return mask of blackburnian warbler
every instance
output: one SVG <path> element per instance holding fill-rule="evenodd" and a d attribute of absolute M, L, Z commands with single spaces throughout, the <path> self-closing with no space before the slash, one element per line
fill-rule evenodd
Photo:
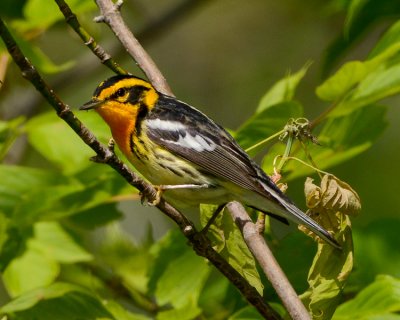
<path fill-rule="evenodd" d="M 229 133 L 201 112 L 185 103 L 156 91 L 151 84 L 139 78 L 129 75 L 119 75 L 110 78 L 100 84 L 95 91 L 91 100 L 80 108 L 82 110 L 95 109 L 109 126 L 114 140 L 120 149 L 139 172 L 154 185 L 163 186 L 166 190 L 164 197 L 176 205 L 222 204 L 236 200 L 272 216 L 284 221 L 288 220 L 305 226 L 334 247 L 340 247 L 336 240 L 324 229 L 294 205 L 237 143 Z"/>

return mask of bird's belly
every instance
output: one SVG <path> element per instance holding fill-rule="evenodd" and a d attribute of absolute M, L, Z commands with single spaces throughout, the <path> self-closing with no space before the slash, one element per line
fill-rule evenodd
<path fill-rule="evenodd" d="M 206 175 L 202 173 L 196 168 L 188 164 L 185 160 L 177 158 L 165 158 L 163 162 L 157 161 L 142 161 L 135 157 L 130 157 L 130 161 L 141 174 L 151 183 L 155 186 L 170 186 L 189 185 L 204 186 L 201 188 L 181 188 L 165 190 L 163 193 L 164 198 L 179 207 L 190 206 L 195 206 L 201 203 L 208 204 L 221 204 L 232 200 L 230 193 L 220 185 L 218 179 Z"/>

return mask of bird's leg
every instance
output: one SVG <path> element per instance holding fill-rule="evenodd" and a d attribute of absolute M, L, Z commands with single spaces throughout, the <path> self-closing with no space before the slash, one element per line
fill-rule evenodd
<path fill-rule="evenodd" d="M 151 206 L 157 206 L 159 203 L 162 195 L 164 191 L 168 190 L 181 189 L 199 189 L 208 188 L 211 186 L 207 184 L 180 184 L 176 185 L 153 185 L 156 190 L 155 199 L 147 203 Z M 143 204 L 144 200 L 142 197 L 142 202 Z"/>
<path fill-rule="evenodd" d="M 206 225 L 201 231 L 201 233 L 205 235 L 208 231 L 211 226 L 215 221 L 215 220 L 217 217 L 222 211 L 225 207 L 227 203 L 222 203 L 224 204 L 219 205 L 212 215 L 210 219 L 208 221 Z"/>

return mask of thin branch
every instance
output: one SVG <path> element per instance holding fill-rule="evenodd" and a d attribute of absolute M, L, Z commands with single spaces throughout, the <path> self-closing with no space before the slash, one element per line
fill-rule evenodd
<path fill-rule="evenodd" d="M 1 54 L 0 55 L 0 89 L 1 89 L 4 82 L 5 77 L 9 61 L 9 56 L 7 53 L 3 53 Z"/>
<path fill-rule="evenodd" d="M 247 213 L 241 204 L 235 201 L 228 204 L 227 207 L 233 219 L 241 231 L 244 239 L 249 249 L 257 260 L 268 279 L 271 283 L 289 314 L 293 320 L 306 320 L 311 319 L 309 314 L 294 290 L 289 281 L 276 260 L 256 226 L 249 217 Z"/>
<path fill-rule="evenodd" d="M 88 46 L 95 55 L 99 58 L 102 63 L 118 74 L 126 74 L 127 72 L 116 63 L 111 57 L 101 46 L 97 44 L 93 37 L 82 27 L 77 18 L 68 5 L 64 0 L 55 0 L 60 10 L 63 14 L 67 23 L 71 26 L 84 42 L 86 46 Z"/>
<path fill-rule="evenodd" d="M 105 22 L 112 29 L 116 36 L 146 75 L 149 80 L 159 92 L 172 96 L 174 95 L 164 77 L 152 59 L 140 44 L 126 25 L 120 13 L 120 8 L 122 4 L 122 0 L 119 0 L 115 5 L 112 1 L 106 0 L 95 0 L 101 12 L 101 16 L 95 18 L 95 22 Z"/>
<path fill-rule="evenodd" d="M 68 106 L 64 104 L 49 86 L 45 82 L 35 68 L 23 54 L 8 30 L 2 19 L 0 19 L 0 35 L 13 59 L 20 69 L 23 77 L 30 81 L 55 110 L 58 116 L 64 120 L 79 136 L 90 148 L 96 152 L 97 156 L 119 173 L 126 181 L 145 195 L 147 199 L 151 200 L 155 199 L 156 191 L 153 186 L 147 183 L 130 170 L 120 159 L 105 146 L 98 141 L 95 137 L 72 112 Z M 159 209 L 176 223 L 187 239 L 189 240 L 197 254 L 206 258 L 226 277 L 237 287 L 246 298 L 258 311 L 263 316 L 267 319 L 281 319 L 279 315 L 264 301 L 262 296 L 222 257 L 213 249 L 208 239 L 201 233 L 197 232 L 193 224 L 179 211 L 161 198 L 157 208 Z"/>

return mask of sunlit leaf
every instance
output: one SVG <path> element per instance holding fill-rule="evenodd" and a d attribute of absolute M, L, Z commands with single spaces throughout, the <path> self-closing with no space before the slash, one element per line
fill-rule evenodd
<path fill-rule="evenodd" d="M 57 173 L 47 170 L 43 170 L 30 168 L 19 166 L 12 166 L 0 165 L 0 175 L 1 179 L 0 190 L 0 209 L 9 216 L 14 211 L 17 206 L 21 205 L 31 192 L 32 192 L 52 186 L 69 185 L 73 182 Z"/>
<path fill-rule="evenodd" d="M 84 144 L 79 137 L 75 134 L 71 128 L 57 117 L 53 112 L 49 112 L 36 117 L 29 121 L 27 125 L 27 132 L 29 141 L 43 156 L 57 165 L 67 174 L 75 173 L 91 165 L 89 158 L 94 155 L 94 151 Z M 102 138 L 103 141 L 107 141 L 111 136 L 103 121 L 99 117 L 94 114 L 81 113 L 80 117 L 85 118 L 85 122 L 91 130 L 95 131 L 96 135 Z"/>
<path fill-rule="evenodd" d="M 262 97 L 257 109 L 255 113 L 259 113 L 270 107 L 274 105 L 293 100 L 297 87 L 300 82 L 305 75 L 309 68 L 311 64 L 309 63 L 293 74 L 290 74 L 285 77 L 272 86 L 272 88 Z"/>
<path fill-rule="evenodd" d="M 153 245 L 151 252 L 155 259 L 153 267 L 150 273 L 149 290 L 154 293 L 157 298 L 158 303 L 162 305 L 169 304 L 178 309 L 189 307 L 194 307 L 197 311 L 197 301 L 206 280 L 211 270 L 206 261 L 202 258 L 194 254 L 193 250 L 188 250 L 186 243 L 183 236 L 176 232 L 170 232 L 159 242 Z M 175 285 L 180 282 L 179 286 Z"/>
<path fill-rule="evenodd" d="M 316 92 L 317 96 L 323 100 L 329 101 L 333 101 L 341 97 L 350 90 L 353 86 L 361 81 L 365 77 L 367 73 L 367 69 L 364 63 L 360 61 L 353 61 L 345 64 L 332 76 L 325 81 L 324 83 L 317 87 Z"/>
<path fill-rule="evenodd" d="M 141 306 L 146 310 L 154 310 L 158 307 L 153 300 L 147 297 L 149 277 L 149 270 L 153 264 L 153 259 L 147 246 L 136 245 L 130 235 L 124 231 L 119 224 L 114 223 L 107 226 L 104 233 L 102 235 L 102 239 L 99 250 L 97 254 L 97 259 L 102 262 L 102 268 L 106 267 L 112 269 L 114 275 L 120 279 L 118 282 L 122 284 L 128 291 L 137 304 Z"/>
<path fill-rule="evenodd" d="M 257 270 L 256 263 L 246 244 L 240 231 L 233 221 L 229 213 L 225 210 L 220 213 L 221 218 L 217 220 L 211 228 L 214 229 L 212 238 L 214 239 L 213 245 L 217 244 L 217 249 L 220 250 L 220 254 L 254 287 L 261 295 L 263 291 L 263 285 L 260 279 L 260 276 Z M 203 226 L 207 223 L 209 216 L 213 212 L 212 207 L 202 206 L 202 210 L 201 215 L 205 214 L 206 217 L 202 217 L 201 219 Z M 220 230 L 218 232 L 215 228 Z"/>
<path fill-rule="evenodd" d="M 36 288 L 49 285 L 55 280 L 59 272 L 59 264 L 53 259 L 42 252 L 29 245 L 28 241 L 28 248 L 24 253 L 11 261 L 3 273 L 3 281 L 8 293 L 12 296 L 17 296 Z"/>
<path fill-rule="evenodd" d="M 250 307 L 248 306 L 238 311 L 228 318 L 228 320 L 260 320 L 264 319 L 254 307 Z"/>
<path fill-rule="evenodd" d="M 379 275 L 374 282 L 357 294 L 355 298 L 338 307 L 332 319 L 337 320 L 364 319 L 391 319 L 391 315 L 396 316 L 393 314 L 400 312 L 400 280 L 387 275 Z"/>
<path fill-rule="evenodd" d="M 323 100 L 330 101 L 335 101 L 341 98 L 344 98 L 355 86 L 371 75 L 371 77 L 375 77 L 387 62 L 399 53 L 400 49 L 400 43 L 394 43 L 379 54 L 363 62 L 359 61 L 352 61 L 344 64 L 337 72 L 322 83 L 316 90 L 317 95 Z M 355 98 L 353 96 L 344 101 L 351 101 Z M 345 111 L 349 113 L 353 110 L 349 108 Z"/>
<path fill-rule="evenodd" d="M 328 75 L 335 65 L 343 56 L 349 50 L 358 42 L 362 40 L 363 36 L 369 34 L 366 30 L 379 23 L 376 23 L 385 19 L 390 19 L 400 13 L 400 6 L 397 1 L 387 0 L 375 1 L 353 0 L 352 2 L 348 1 L 343 1 L 350 10 L 349 14 L 347 18 L 346 30 L 340 33 L 337 37 L 329 46 L 326 51 L 326 56 L 323 63 L 322 72 L 324 76 Z"/>
<path fill-rule="evenodd" d="M 55 319 L 60 320 L 83 319 L 102 319 L 113 320 L 115 319 L 96 296 L 80 287 L 65 283 L 55 283 L 47 287 L 34 290 L 26 293 L 6 304 L 0 309 L 0 313 L 16 315 L 18 320 L 30 320 L 34 319 L 49 320 Z"/>
<path fill-rule="evenodd" d="M 109 300 L 103 303 L 104 307 L 112 314 L 115 320 L 151 320 L 151 318 L 141 314 L 131 312 L 115 301 Z"/>
<path fill-rule="evenodd" d="M 61 263 L 74 263 L 92 260 L 92 255 L 80 246 L 76 242 L 57 222 L 40 222 L 34 225 L 34 238 L 29 243 L 30 247 L 42 252 L 45 255 Z"/>
<path fill-rule="evenodd" d="M 23 10 L 24 18 L 25 19 L 17 20 L 13 23 L 13 27 L 19 30 L 19 32 L 24 33 L 35 31 L 40 31 L 48 28 L 56 22 L 64 19 L 64 16 L 63 16 L 55 2 L 49 2 L 45 0 L 30 0 L 26 2 Z M 71 0 L 67 2 L 71 7 L 75 14 L 82 13 L 86 11 L 95 9 L 96 7 L 92 1 L 86 0 L 76 1 L 78 0 Z"/>
<path fill-rule="evenodd" d="M 398 21 L 392 25 L 379 40 L 377 44 L 375 46 L 371 51 L 368 58 L 372 58 L 378 55 L 385 50 L 393 45 L 393 44 L 400 43 L 400 21 Z"/>
<path fill-rule="evenodd" d="M 201 313 L 201 309 L 193 302 L 189 300 L 185 305 L 180 307 L 165 311 L 162 311 L 157 314 L 156 320 L 174 320 L 178 319 L 183 320 L 187 320 L 196 319 Z"/>

